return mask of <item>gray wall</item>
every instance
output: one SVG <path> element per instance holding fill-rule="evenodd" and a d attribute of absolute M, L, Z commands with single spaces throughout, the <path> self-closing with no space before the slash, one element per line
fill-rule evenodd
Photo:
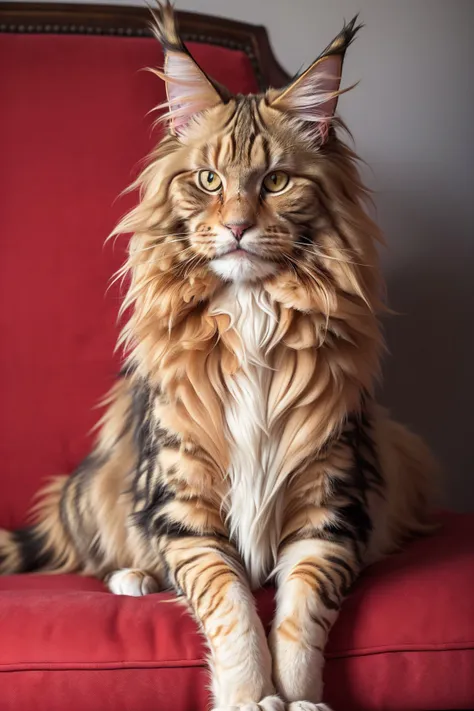
<path fill-rule="evenodd" d="M 377 218 L 385 231 L 388 247 L 383 256 L 391 306 L 402 314 L 387 321 L 386 330 L 391 354 L 386 362 L 383 398 L 395 414 L 425 435 L 443 463 L 446 475 L 446 502 L 460 509 L 474 509 L 474 420 L 472 407 L 474 354 L 473 335 L 474 290 L 472 273 L 474 266 L 474 108 L 472 78 L 474 63 L 474 0 L 176 0 L 177 8 L 205 12 L 266 25 L 279 61 L 292 73 L 313 59 L 341 28 L 343 18 L 350 19 L 357 11 L 366 26 L 347 55 L 344 78 L 346 86 L 360 79 L 360 85 L 340 101 L 340 109 L 355 137 L 357 151 L 371 167 L 363 171 L 367 181 L 376 192 Z"/>

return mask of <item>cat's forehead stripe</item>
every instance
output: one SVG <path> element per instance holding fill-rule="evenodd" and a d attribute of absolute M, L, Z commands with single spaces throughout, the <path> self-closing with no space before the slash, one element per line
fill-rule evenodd
<path fill-rule="evenodd" d="M 224 125 L 220 132 L 211 143 L 207 144 L 203 150 L 203 158 L 211 159 L 214 166 L 221 170 L 227 166 L 238 165 L 242 167 L 258 166 L 268 170 L 271 163 L 270 144 L 268 139 L 264 132 L 266 128 L 260 114 L 258 107 L 259 97 L 251 96 L 243 96 L 236 99 L 233 112 Z"/>

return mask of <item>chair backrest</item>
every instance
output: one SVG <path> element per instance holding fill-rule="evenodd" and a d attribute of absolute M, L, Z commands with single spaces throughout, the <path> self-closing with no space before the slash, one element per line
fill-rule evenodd
<path fill-rule="evenodd" d="M 164 88 L 157 78 L 141 69 L 162 64 L 161 50 L 147 29 L 148 12 L 135 8 L 98 8 L 34 4 L 0 3 L 0 341 L 0 526 L 13 527 L 23 522 L 33 494 L 46 477 L 72 471 L 91 446 L 91 430 L 100 413 L 94 407 L 113 382 L 120 365 L 114 352 L 120 296 L 118 286 L 106 291 L 111 276 L 124 261 L 125 238 L 103 247 L 104 240 L 118 220 L 133 204 L 137 196 L 118 197 L 136 174 L 142 160 L 158 138 L 148 111 L 164 100 Z M 274 60 L 263 28 L 185 13 L 181 17 L 184 37 L 203 68 L 233 91 L 255 92 L 266 83 L 281 84 L 286 76 Z"/>

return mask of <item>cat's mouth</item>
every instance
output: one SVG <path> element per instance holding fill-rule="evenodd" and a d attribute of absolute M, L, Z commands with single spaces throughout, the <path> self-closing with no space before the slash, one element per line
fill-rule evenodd
<path fill-rule="evenodd" d="M 211 261 L 211 268 L 227 281 L 251 281 L 264 278 L 271 275 L 275 272 L 276 265 L 262 256 L 241 245 L 229 248 L 225 253 L 217 254 Z"/>
<path fill-rule="evenodd" d="M 219 258 L 233 258 L 237 259 L 242 258 L 247 258 L 251 259 L 254 258 L 258 258 L 258 256 L 250 252 L 246 249 L 242 247 L 236 247 L 231 249 Z"/>
<path fill-rule="evenodd" d="M 245 245 L 240 244 L 235 246 L 231 247 L 226 251 L 215 256 L 214 259 L 247 259 L 251 261 L 268 261 L 266 257 L 262 255 Z"/>

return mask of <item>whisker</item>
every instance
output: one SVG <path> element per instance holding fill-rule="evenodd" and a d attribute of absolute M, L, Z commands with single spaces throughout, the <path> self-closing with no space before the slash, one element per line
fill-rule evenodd
<path fill-rule="evenodd" d="M 201 237 L 194 235 L 190 234 L 186 237 L 179 238 L 157 242 L 153 244 L 146 247 L 137 248 L 133 248 L 130 253 L 131 255 L 138 254 L 144 252 L 153 250 L 163 246 L 174 244 L 184 243 L 188 241 L 188 237 L 195 236 L 195 243 L 198 245 L 206 245 L 212 242 L 213 236 L 206 235 Z"/>
<path fill-rule="evenodd" d="M 182 243 L 187 241 L 187 237 L 181 237 L 183 238 L 178 238 L 166 241 L 161 241 L 149 246 L 140 248 L 133 248 L 131 253 L 138 253 L 152 250 L 164 245 L 172 244 L 177 243 Z"/>
<path fill-rule="evenodd" d="M 157 231 L 155 232 L 153 227 L 149 227 L 150 237 L 157 238 L 176 237 L 180 236 L 184 236 L 192 234 L 191 232 L 187 231 L 179 232 L 175 231 L 169 232 L 161 232 Z"/>
<path fill-rule="evenodd" d="M 159 239 L 163 238 L 170 237 L 186 236 L 192 234 L 188 232 L 176 232 L 166 233 L 154 232 L 153 227 L 149 227 L 149 236 L 155 239 Z M 132 239 L 134 235 L 130 235 L 130 232 L 120 232 L 115 234 L 113 232 L 107 239 L 114 237 L 114 241 L 119 237 L 123 236 Z"/>
<path fill-rule="evenodd" d="M 297 271 L 294 264 L 287 255 L 282 255 L 283 260 L 285 261 L 292 271 L 296 277 L 298 276 Z"/>
<path fill-rule="evenodd" d="M 146 261 L 143 265 L 144 266 L 148 267 L 148 268 L 154 265 L 160 265 L 162 260 L 158 259 L 151 259 Z M 188 263 L 188 261 L 184 262 L 183 261 L 178 264 L 177 263 L 176 267 L 181 266 Z M 184 255 L 187 250 L 191 250 L 191 246 L 182 251 L 180 255 Z M 195 256 L 199 256 L 201 255 L 197 255 Z"/>
<path fill-rule="evenodd" d="M 303 249 L 307 249 L 316 248 L 319 246 L 316 243 L 312 242 L 312 243 L 296 241 L 294 244 Z M 355 250 L 347 248 L 338 245 L 337 248 L 339 251 L 349 253 L 347 254 L 353 255 Z"/>
<path fill-rule="evenodd" d="M 176 276 L 183 277 L 181 278 L 186 279 L 192 269 L 199 266 L 201 261 L 201 260 L 205 259 L 200 255 L 196 255 L 189 260 L 181 263 L 173 268 L 173 272 L 175 272 Z"/>
<path fill-rule="evenodd" d="M 365 263 L 357 262 L 351 259 L 345 259 L 333 256 L 327 255 L 326 253 L 319 251 L 315 245 L 313 249 L 307 245 L 295 242 L 295 246 L 302 250 L 321 258 L 336 261 L 343 263 L 372 268 L 376 268 L 376 265 Z"/>
<path fill-rule="evenodd" d="M 186 279 L 192 269 L 197 268 L 203 263 L 204 259 L 202 255 L 197 255 L 197 260 L 196 257 L 192 258 L 188 264 L 188 268 L 186 270 L 184 275 L 184 279 Z"/>
<path fill-rule="evenodd" d="M 352 259 L 345 259 L 338 257 L 328 255 L 325 253 L 318 250 L 316 245 L 310 245 L 297 241 L 293 245 L 303 251 L 325 259 L 347 263 L 366 267 L 375 268 L 375 265 L 371 264 L 367 264 L 355 261 Z M 287 238 L 290 234 L 286 233 L 273 233 L 270 235 L 264 235 L 260 240 L 261 244 L 270 243 L 277 239 Z M 346 253 L 352 257 L 353 251 L 338 246 L 338 250 Z"/>
<path fill-rule="evenodd" d="M 295 262 L 299 268 L 303 270 L 310 279 L 318 288 L 322 293 L 325 301 L 326 311 L 321 311 L 325 317 L 325 322 L 322 341 L 318 344 L 317 349 L 321 348 L 325 343 L 329 327 L 330 314 L 329 313 L 330 309 L 329 298 L 327 290 L 330 285 L 323 274 L 317 270 L 319 281 L 317 281 L 315 275 L 304 265 Z"/>
<path fill-rule="evenodd" d="M 311 271 L 308 266 L 297 261 L 292 257 L 288 255 L 285 255 L 287 259 L 291 261 L 297 268 L 304 272 L 307 277 L 324 293 L 327 308 L 327 312 L 324 312 L 328 323 L 329 317 L 329 298 L 326 290 L 331 287 L 331 285 L 326 278 L 324 274 L 317 269 L 318 268 L 314 266 L 315 272 Z"/>

